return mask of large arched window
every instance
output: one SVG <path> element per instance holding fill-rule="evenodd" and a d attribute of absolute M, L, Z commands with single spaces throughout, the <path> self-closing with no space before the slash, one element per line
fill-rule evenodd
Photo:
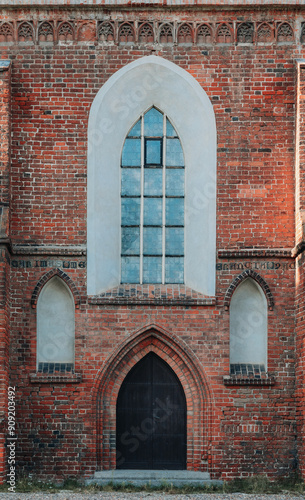
<path fill-rule="evenodd" d="M 72 294 L 67 286 L 59 277 L 55 276 L 49 280 L 43 288 L 39 296 L 37 304 L 37 367 L 38 371 L 44 371 L 49 373 L 55 371 L 72 371 L 74 366 L 75 319 L 75 306 Z"/>
<path fill-rule="evenodd" d="M 122 154 L 121 165 L 121 283 L 184 283 L 184 157 L 180 141 L 176 131 L 165 114 L 152 107 L 137 122 L 132 128 L 125 141 Z"/>
<path fill-rule="evenodd" d="M 207 296 L 215 296 L 216 230 L 216 124 L 212 105 L 206 93 L 191 74 L 169 61 L 156 56 L 147 56 L 130 63 L 113 74 L 96 95 L 91 107 L 88 126 L 88 189 L 87 248 L 88 256 L 87 287 L 88 295 L 97 295 L 106 293 L 123 282 L 150 283 L 183 283 L 187 287 Z M 121 206 L 122 174 L 124 170 L 129 179 L 126 183 L 136 187 L 141 180 L 141 168 L 157 187 L 161 163 L 165 162 L 164 143 L 180 148 L 180 139 L 185 165 L 185 192 L 184 205 L 178 198 L 181 194 L 166 195 L 166 177 L 162 182 L 162 203 L 154 193 L 149 202 L 145 192 L 145 175 L 139 196 L 143 196 L 141 226 L 141 203 L 131 202 L 140 215 L 135 224 L 122 222 Z M 151 137 L 138 129 L 145 121 L 143 114 L 150 111 L 163 126 L 167 116 L 179 137 L 169 134 L 164 129 L 154 132 Z M 179 221 L 167 224 L 162 220 L 162 232 L 156 223 L 145 225 L 145 197 L 147 205 L 156 206 L 149 213 L 157 217 L 162 207 L 162 218 L 170 213 L 179 216 Z M 177 172 L 183 165 L 165 165 L 171 187 L 176 183 L 181 185 L 182 172 Z M 132 142 L 135 149 L 130 155 L 142 166 L 125 164 L 127 144 Z M 178 213 L 178 207 L 184 207 L 184 239 L 182 235 L 182 213 Z M 156 239 L 152 255 L 145 242 L 150 242 Z M 126 137 L 138 122 L 135 136 Z M 129 252 L 138 252 L 131 255 L 126 253 L 125 243 Z M 157 248 L 158 244 L 163 247 L 161 255 Z M 136 198 L 134 191 L 130 191 L 130 196 Z M 154 166 L 149 166 L 149 162 L 157 162 Z M 122 224 L 125 232 L 122 240 Z M 166 241 L 174 246 L 168 248 Z M 124 295 L 124 286 L 119 291 Z M 166 233 L 172 237 L 166 239 Z M 125 262 L 122 269 L 122 258 Z M 125 144 L 122 161 L 122 151 Z M 183 268 L 181 264 L 184 255 Z"/>
<path fill-rule="evenodd" d="M 264 293 L 260 286 L 250 278 L 246 278 L 237 288 L 232 297 L 230 308 L 230 365 L 258 365 L 266 370 L 267 366 L 267 301 Z"/>

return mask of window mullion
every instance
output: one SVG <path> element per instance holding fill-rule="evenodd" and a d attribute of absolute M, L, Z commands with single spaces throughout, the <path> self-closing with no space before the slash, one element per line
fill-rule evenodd
<path fill-rule="evenodd" d="M 166 189 L 165 191 L 166 181 L 166 116 L 164 113 L 163 118 L 163 161 L 162 170 L 163 174 L 162 191 L 162 243 L 162 284 L 166 283 L 165 282 L 165 221 L 166 223 L 165 216 L 165 195 Z"/>
<path fill-rule="evenodd" d="M 140 214 L 140 284 L 144 283 L 143 282 L 143 233 L 144 213 L 144 157 L 145 159 L 144 150 L 144 114 L 141 117 L 141 191 Z"/>

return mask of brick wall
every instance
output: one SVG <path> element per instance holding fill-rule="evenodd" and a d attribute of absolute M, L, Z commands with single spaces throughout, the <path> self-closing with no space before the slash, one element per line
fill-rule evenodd
<path fill-rule="evenodd" d="M 27 8 L 1 11 L 4 24 L 0 25 L 1 52 L 12 61 L 11 238 L 11 341 L 10 368 L 11 384 L 17 386 L 18 468 L 44 477 L 89 476 L 97 468 L 114 467 L 115 400 L 122 376 L 146 352 L 154 350 L 178 371 L 184 387 L 198 403 L 195 409 L 193 433 L 188 435 L 188 467 L 210 471 L 213 477 L 229 478 L 260 473 L 273 477 L 291 472 L 296 465 L 295 344 L 295 263 L 290 251 L 295 245 L 294 169 L 295 153 L 295 59 L 303 56 L 302 25 L 305 20 L 305 10 L 252 9 L 134 9 L 109 9 L 93 10 L 80 8 L 43 10 Z M 142 291 L 145 300 L 130 300 L 118 290 L 118 297 L 90 298 L 86 297 L 86 170 L 88 113 L 96 93 L 115 71 L 132 61 L 151 53 L 168 59 L 191 73 L 206 91 L 214 107 L 218 137 L 217 248 L 217 297 L 197 302 L 185 290 L 180 293 L 183 303 L 163 298 L 157 304 L 148 289 Z M 229 377 L 229 312 L 223 301 L 231 284 L 245 270 L 253 270 L 265 280 L 272 294 L 274 305 L 268 312 L 268 380 L 234 380 Z M 36 312 L 33 294 L 43 275 L 57 268 L 65 272 L 78 290 L 82 302 L 76 310 L 76 355 L 74 376 L 36 375 Z M 125 96 L 130 103 L 137 96 Z"/>

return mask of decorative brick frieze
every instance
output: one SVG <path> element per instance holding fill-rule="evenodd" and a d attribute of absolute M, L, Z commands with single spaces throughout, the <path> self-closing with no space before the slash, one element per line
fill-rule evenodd
<path fill-rule="evenodd" d="M 281 44 L 304 43 L 303 27 L 297 40 L 294 25 L 288 22 L 270 21 L 264 23 L 247 21 L 241 22 L 195 23 L 191 21 L 174 23 L 150 21 L 142 22 L 111 20 L 89 20 L 75 21 L 74 19 L 55 22 L 51 19 L 47 19 L 34 24 L 30 21 L 19 21 L 17 27 L 11 22 L 3 21 L 0 25 L 0 44 L 20 43 L 24 44 L 35 43 L 39 44 L 52 43 L 66 44 L 72 42 L 85 43 L 83 42 L 110 44 L 134 44 L 189 45 L 194 43 L 199 45 L 224 44 L 242 44 L 251 45 L 276 43 Z"/>

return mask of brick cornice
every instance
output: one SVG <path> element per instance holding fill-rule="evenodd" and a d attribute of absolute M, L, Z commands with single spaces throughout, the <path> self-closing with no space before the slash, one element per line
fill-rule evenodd
<path fill-rule="evenodd" d="M 80 373 L 70 374 L 45 374 L 33 373 L 29 375 L 31 383 L 48 384 L 60 383 L 64 384 L 71 383 L 78 383 L 82 382 L 82 376 Z"/>
<path fill-rule="evenodd" d="M 80 256 L 86 254 L 86 245 L 16 245 L 12 244 L 12 251 L 13 255 L 55 255 L 62 256 L 60 255 Z"/>
<path fill-rule="evenodd" d="M 239 385 L 243 386 L 245 385 L 260 386 L 270 386 L 275 384 L 275 378 L 271 376 L 272 377 L 260 378 L 255 378 L 245 377 L 245 378 L 233 376 L 225 376 L 224 375 L 223 380 L 224 385 L 229 386 L 235 386 Z"/>
<path fill-rule="evenodd" d="M 233 258 L 267 258 L 265 257 L 272 258 L 292 258 L 292 249 L 276 249 L 252 248 L 250 249 L 231 249 L 233 250 L 222 249 L 218 250 L 218 259 Z"/>
<path fill-rule="evenodd" d="M 193 7 L 208 6 L 214 8 L 238 7 L 251 6 L 251 8 L 266 6 L 285 6 L 296 7 L 296 0 L 290 0 L 230 0 L 229 6 L 227 0 L 218 0 L 214 2 L 210 0 L 151 0 L 147 2 L 143 0 L 134 0 L 122 2 L 119 0 L 86 0 L 86 4 L 80 4 L 79 0 L 23 0 L 0 0 L 0 5 L 8 7 L 33 6 L 50 7 L 63 6 L 68 7 L 75 6 L 79 7 L 92 6 L 105 6 L 109 7 L 113 6 L 117 6 L 121 8 L 127 6 L 131 8 L 134 7 L 153 7 L 153 8 L 166 6 L 171 7 Z M 297 6 L 305 5 L 305 0 L 299 0 Z"/>

